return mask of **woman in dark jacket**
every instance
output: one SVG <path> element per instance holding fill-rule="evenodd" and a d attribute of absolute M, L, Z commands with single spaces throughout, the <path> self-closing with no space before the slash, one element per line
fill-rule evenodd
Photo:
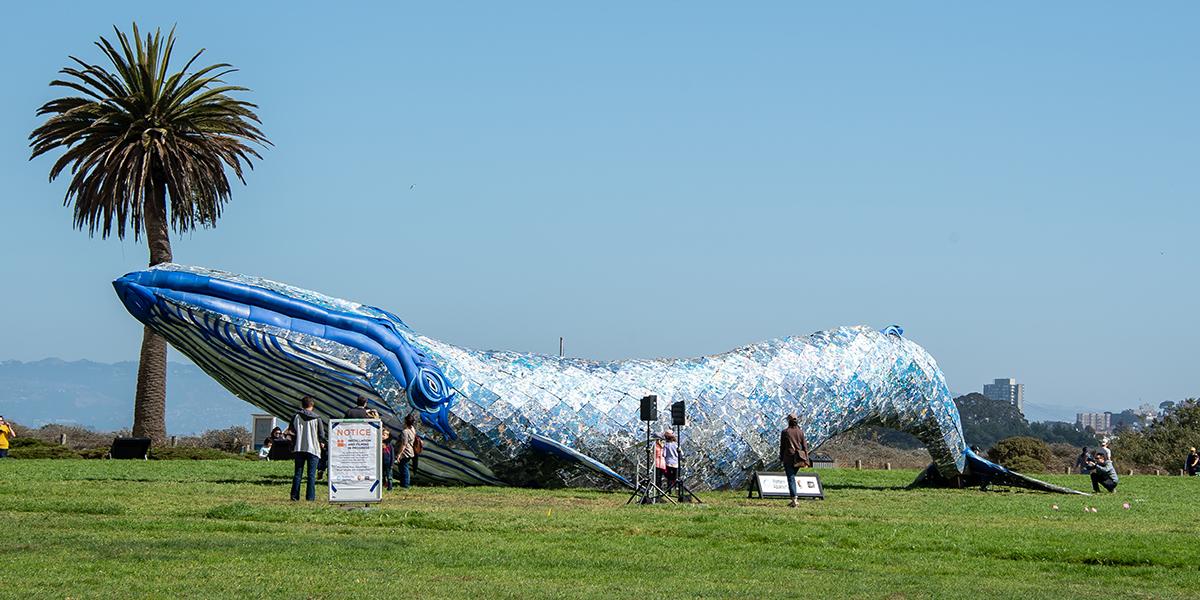
<path fill-rule="evenodd" d="M 798 418 L 790 413 L 787 417 L 788 426 L 781 432 L 780 447 L 780 457 L 787 479 L 791 501 L 788 506 L 794 507 L 798 506 L 798 494 L 795 481 L 795 476 L 798 469 L 810 466 L 808 447 L 802 430 L 798 425 Z"/>

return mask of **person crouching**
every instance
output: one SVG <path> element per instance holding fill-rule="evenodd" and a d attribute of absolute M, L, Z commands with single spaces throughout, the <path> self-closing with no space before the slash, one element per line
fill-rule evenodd
<path fill-rule="evenodd" d="M 1094 460 L 1088 464 L 1092 470 L 1090 475 L 1094 492 L 1099 492 L 1101 486 L 1111 493 L 1114 492 L 1118 484 L 1118 476 L 1115 468 L 1104 452 L 1096 452 Z"/>

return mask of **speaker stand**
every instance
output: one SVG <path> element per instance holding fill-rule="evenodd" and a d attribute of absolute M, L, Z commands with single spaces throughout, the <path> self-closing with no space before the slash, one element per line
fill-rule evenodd
<path fill-rule="evenodd" d="M 675 425 L 676 438 L 679 449 L 679 465 L 676 480 L 678 499 L 678 503 L 703 503 L 703 501 L 690 490 L 683 482 L 684 476 L 684 455 L 682 449 L 682 427 L 679 425 Z"/>
<path fill-rule="evenodd" d="M 646 468 L 647 476 L 643 483 L 639 477 L 636 488 L 627 500 L 626 505 L 630 504 L 637 497 L 639 504 L 654 504 L 660 499 L 665 499 L 673 504 L 677 501 L 655 484 L 653 474 L 653 449 L 650 443 L 651 439 L 650 422 L 646 420 Z"/>

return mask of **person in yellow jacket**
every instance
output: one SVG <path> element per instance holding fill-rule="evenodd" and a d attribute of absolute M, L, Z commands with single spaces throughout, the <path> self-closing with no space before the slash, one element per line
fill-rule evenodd
<path fill-rule="evenodd" d="M 11 424 L 7 423 L 2 415 L 0 417 L 0 458 L 4 458 L 8 456 L 8 452 L 10 445 L 10 439 L 15 437 L 15 432 Z"/>

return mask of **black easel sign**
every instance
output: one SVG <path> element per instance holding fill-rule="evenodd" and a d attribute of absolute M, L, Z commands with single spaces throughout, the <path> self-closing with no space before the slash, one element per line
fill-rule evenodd
<path fill-rule="evenodd" d="M 782 499 L 791 499 L 786 473 L 778 472 L 756 472 L 752 474 L 747 498 Z M 819 499 L 824 499 L 823 490 L 818 473 L 796 473 L 795 478 L 798 498 Z"/>

